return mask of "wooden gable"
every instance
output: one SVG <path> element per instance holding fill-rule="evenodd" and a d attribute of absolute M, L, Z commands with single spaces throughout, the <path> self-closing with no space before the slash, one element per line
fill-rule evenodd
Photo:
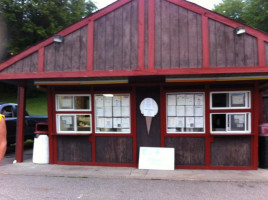
<path fill-rule="evenodd" d="M 235 73 L 259 73 L 268 72 L 268 35 L 262 32 L 183 0 L 120 0 L 105 8 L 60 31 L 57 35 L 64 36 L 64 43 L 55 43 L 51 37 L 0 64 L 0 79 L 19 79 L 85 77 L 106 77 L 152 75 L 175 75 Z M 244 25 L 247 33 L 239 36 L 234 33 L 234 28 Z"/>

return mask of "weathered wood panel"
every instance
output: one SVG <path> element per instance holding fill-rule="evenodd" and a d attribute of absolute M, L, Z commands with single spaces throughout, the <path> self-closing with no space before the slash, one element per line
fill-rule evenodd
<path fill-rule="evenodd" d="M 211 165 L 214 166 L 251 166 L 251 137 L 249 136 L 243 137 L 238 136 L 230 137 L 232 136 L 228 137 L 216 137 L 214 138 L 214 142 L 211 143 Z"/>
<path fill-rule="evenodd" d="M 152 118 L 150 132 L 148 133 L 146 124 L 146 120 L 140 110 L 140 105 L 143 99 L 148 98 L 153 98 L 159 106 L 160 104 L 160 88 L 158 87 L 137 87 L 136 92 L 136 118 L 137 138 L 137 153 L 138 151 L 139 152 L 139 147 L 143 146 L 148 147 L 160 147 L 161 145 L 161 128 L 160 113 L 160 109 L 158 112 L 156 116 Z M 138 158 L 139 157 L 139 153 L 138 154 Z"/>
<path fill-rule="evenodd" d="M 237 35 L 235 34 L 234 30 L 235 29 L 211 19 L 209 19 L 209 30 L 210 52 L 210 67 L 224 67 L 247 66 L 257 66 L 258 64 L 257 39 L 249 34 Z"/>
<path fill-rule="evenodd" d="M 110 163 L 131 164 L 133 163 L 133 142 L 131 137 L 96 137 L 96 162 Z"/>
<path fill-rule="evenodd" d="M 87 40 L 88 30 L 87 26 L 84 27 L 64 37 L 64 42 L 62 43 L 53 43 L 45 47 L 45 53 L 44 70 L 45 72 L 49 72 L 72 71 L 85 71 L 87 68 Z"/>
<path fill-rule="evenodd" d="M 268 42 L 265 42 L 265 52 L 266 64 L 268 67 Z"/>
<path fill-rule="evenodd" d="M 7 68 L 1 71 L 0 73 L 24 73 L 37 72 L 38 64 L 38 52 L 36 52 L 28 56 L 13 64 Z"/>
<path fill-rule="evenodd" d="M 155 14 L 156 12 L 155 21 L 155 67 L 158 69 L 183 68 L 198 68 L 202 66 L 202 36 L 201 15 L 188 10 L 173 4 L 166 1 L 159 0 L 155 0 Z"/>
<path fill-rule="evenodd" d="M 134 0 L 127 4 L 106 15 L 95 21 L 94 26 L 94 70 L 126 70 L 137 69 L 138 63 L 138 1 Z"/>
<path fill-rule="evenodd" d="M 88 137 L 90 136 L 57 136 L 57 161 L 74 162 L 91 162 L 92 160 L 92 151 L 91 142 L 89 142 Z"/>
<path fill-rule="evenodd" d="M 166 137 L 165 140 L 165 146 L 175 148 L 175 165 L 183 165 L 200 166 L 205 165 L 205 140 L 204 138 L 200 138 L 190 137 L 189 138 L 185 137 Z"/>

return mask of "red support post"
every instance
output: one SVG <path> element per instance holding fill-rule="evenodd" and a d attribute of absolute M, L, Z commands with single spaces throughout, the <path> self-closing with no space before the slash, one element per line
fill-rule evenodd
<path fill-rule="evenodd" d="M 264 40 L 259 38 L 258 39 L 258 56 L 259 66 L 266 66 L 265 55 L 265 51 Z"/>
<path fill-rule="evenodd" d="M 38 51 L 38 68 L 37 70 L 40 74 L 40 72 L 44 72 L 44 47 L 41 47 Z"/>
<path fill-rule="evenodd" d="M 148 32 L 148 38 L 149 36 L 148 43 L 148 66 L 149 70 L 154 69 L 155 49 L 155 2 L 156 1 L 152 0 L 148 2 L 149 6 L 148 5 L 149 9 Z"/>
<path fill-rule="evenodd" d="M 94 58 L 94 21 L 92 20 L 91 19 L 88 25 L 88 35 L 87 52 L 87 69 L 88 71 L 92 71 L 93 70 Z"/>
<path fill-rule="evenodd" d="M 25 112 L 26 88 L 23 83 L 18 88 L 18 102 L 17 121 L 17 127 L 16 146 L 16 158 L 17 162 L 23 162 L 24 141 L 25 120 Z"/>

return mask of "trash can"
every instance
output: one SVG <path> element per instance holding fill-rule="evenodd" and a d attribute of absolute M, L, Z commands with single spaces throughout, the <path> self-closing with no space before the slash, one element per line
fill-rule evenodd
<path fill-rule="evenodd" d="M 266 123 L 261 125 L 260 126 L 259 143 L 259 167 L 261 168 L 268 169 L 268 123 Z"/>
<path fill-rule="evenodd" d="M 48 124 L 46 123 L 37 123 L 35 129 L 35 135 L 33 149 L 33 160 L 32 158 L 33 163 L 40 164 L 48 164 L 49 162 L 49 147 L 48 128 Z"/>

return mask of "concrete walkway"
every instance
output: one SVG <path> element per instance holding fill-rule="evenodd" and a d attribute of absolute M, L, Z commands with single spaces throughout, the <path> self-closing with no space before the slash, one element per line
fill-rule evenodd
<path fill-rule="evenodd" d="M 58 177 L 66 177 L 95 178 L 107 178 L 130 179 L 172 180 L 195 181 L 214 181 L 219 182 L 226 181 L 259 182 L 268 182 L 268 170 L 264 169 L 252 170 L 186 170 L 178 169 L 173 171 L 157 170 L 140 170 L 136 168 L 126 167 L 110 167 L 88 166 L 80 166 L 60 165 L 38 164 L 33 164 L 30 159 L 22 163 L 0 165 L 0 174 L 16 175 L 35 176 Z"/>

